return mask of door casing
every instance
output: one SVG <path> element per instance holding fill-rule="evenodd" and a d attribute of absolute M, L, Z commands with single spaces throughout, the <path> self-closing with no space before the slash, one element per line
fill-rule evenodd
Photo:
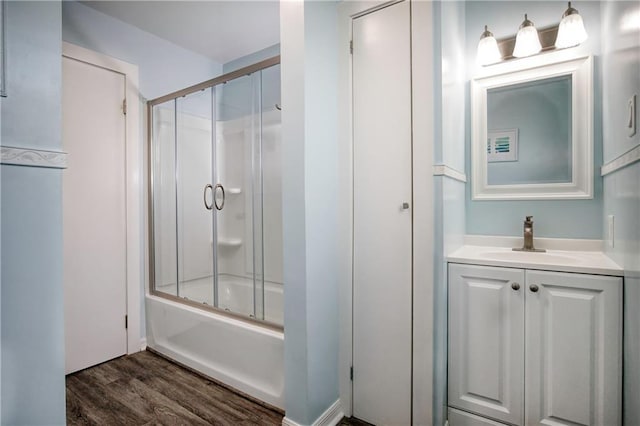
<path fill-rule="evenodd" d="M 411 89 L 412 103 L 412 160 L 413 216 L 421 218 L 413 223 L 412 270 L 413 284 L 413 344 L 412 350 L 414 362 L 412 368 L 412 420 L 414 424 L 431 424 L 433 417 L 433 329 L 434 229 L 433 184 L 434 108 L 433 99 L 434 87 L 433 2 L 411 1 L 411 71 L 413 76 Z M 340 2 L 338 9 L 339 50 L 338 55 L 338 165 L 340 190 L 336 195 L 340 236 L 338 256 L 341 260 L 339 274 L 340 349 L 339 354 L 339 392 L 342 410 L 347 417 L 352 415 L 352 384 L 350 377 L 353 353 L 353 181 L 352 74 L 350 44 L 352 37 L 352 20 L 356 17 L 396 2 L 374 1 Z"/>

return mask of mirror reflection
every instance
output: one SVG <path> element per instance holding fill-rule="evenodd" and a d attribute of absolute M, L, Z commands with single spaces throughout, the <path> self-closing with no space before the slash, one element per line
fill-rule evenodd
<path fill-rule="evenodd" d="M 571 126 L 572 116 L 571 93 L 572 75 L 560 76 L 487 89 L 487 184 L 492 185 L 567 183 L 572 182 L 572 131 Z"/>

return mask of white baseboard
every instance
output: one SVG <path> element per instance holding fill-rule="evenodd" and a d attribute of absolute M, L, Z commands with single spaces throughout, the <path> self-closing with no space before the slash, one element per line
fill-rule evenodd
<path fill-rule="evenodd" d="M 333 426 L 337 425 L 344 416 L 344 415 L 339 398 L 309 426 Z M 304 426 L 286 417 L 284 417 L 282 421 L 282 426 Z"/>
<path fill-rule="evenodd" d="M 145 351 L 147 347 L 147 341 L 146 337 L 140 339 L 140 349 L 141 351 Z"/>

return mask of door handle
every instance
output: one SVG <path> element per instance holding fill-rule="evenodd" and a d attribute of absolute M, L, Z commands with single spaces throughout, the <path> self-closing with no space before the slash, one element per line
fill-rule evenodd
<path fill-rule="evenodd" d="M 538 292 L 539 288 L 536 284 L 534 284 L 530 285 L 530 291 L 536 293 L 534 292 Z"/>
<path fill-rule="evenodd" d="M 520 284 L 516 282 L 514 282 L 511 284 L 511 288 L 516 291 L 520 289 Z"/>
<path fill-rule="evenodd" d="M 214 204 L 217 210 L 222 210 L 224 206 L 225 200 L 225 193 L 223 185 L 219 184 L 215 184 L 215 188 L 213 191 L 213 198 Z M 219 206 L 218 204 L 216 195 L 219 188 L 222 192 L 222 198 L 221 203 Z"/>
<path fill-rule="evenodd" d="M 213 186 L 210 184 L 208 184 L 204 186 L 203 199 L 205 207 L 208 210 L 212 210 L 213 206 L 212 205 L 207 203 L 207 189 L 211 189 L 212 193 L 212 196 L 214 196 L 214 203 L 215 201 L 215 195 L 213 191 Z"/>

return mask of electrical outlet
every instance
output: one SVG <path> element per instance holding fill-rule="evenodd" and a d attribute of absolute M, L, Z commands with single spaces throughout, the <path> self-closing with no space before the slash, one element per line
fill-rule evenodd
<path fill-rule="evenodd" d="M 608 228 L 607 237 L 609 247 L 612 248 L 614 247 L 614 215 L 608 215 L 607 220 L 608 224 Z"/>

